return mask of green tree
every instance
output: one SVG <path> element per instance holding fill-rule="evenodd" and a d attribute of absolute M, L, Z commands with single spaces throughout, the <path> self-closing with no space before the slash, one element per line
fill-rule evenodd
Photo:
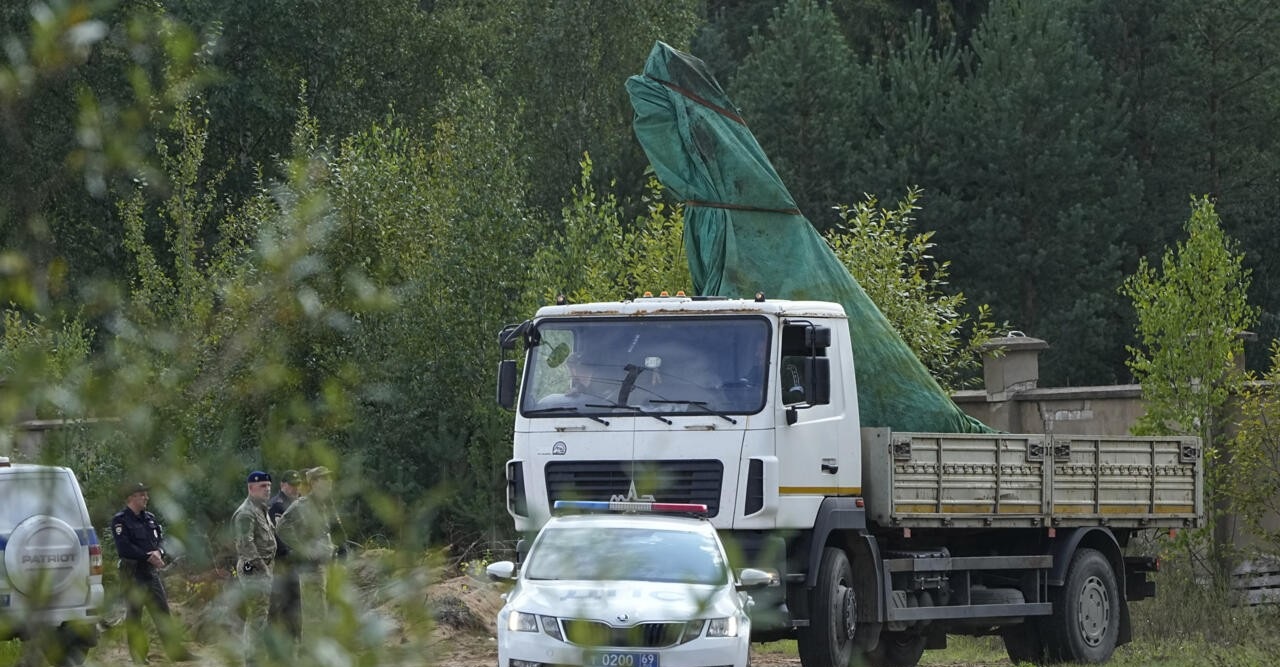
<path fill-rule="evenodd" d="M 113 3 L 61 2 L 45 4 L 9 3 L 0 8 L 0 37 L 6 45 L 0 57 L 0 190 L 0 241 L 9 254 L 5 299 L 38 313 L 63 306 L 94 280 L 121 278 L 124 252 L 119 228 L 111 224 L 114 212 L 107 194 L 110 188 L 141 181 L 161 191 L 167 186 L 151 157 L 151 132 L 175 106 L 200 89 L 205 78 L 191 31 L 156 6 L 135 2 Z"/>
<path fill-rule="evenodd" d="M 912 188 L 894 210 L 881 208 L 877 200 L 870 196 L 855 206 L 840 206 L 838 210 L 840 221 L 824 235 L 834 252 L 916 355 L 945 389 L 958 389 L 980 366 L 979 348 L 995 334 L 996 325 L 991 321 L 989 307 L 980 304 L 974 316 L 961 313 L 966 301 L 963 293 L 947 294 L 943 289 L 947 283 L 949 263 L 938 261 L 931 255 L 933 232 L 912 233 L 914 214 L 918 209 L 919 191 Z"/>
<path fill-rule="evenodd" d="M 1120 283 L 1124 232 L 1140 190 L 1133 163 L 1124 150 L 1124 109 L 1098 63 L 1089 55 L 1069 4 L 1011 1 L 994 3 L 973 37 L 964 82 L 943 122 L 950 130 L 938 144 L 936 194 L 920 219 L 927 228 L 937 229 L 942 255 L 951 260 L 954 281 L 1028 333 L 1049 340 L 1052 346 L 1044 358 L 1044 381 L 1057 385 L 1116 380 L 1123 357 L 1123 340 L 1112 335 L 1126 319 L 1115 289 Z"/>
<path fill-rule="evenodd" d="M 1233 510 L 1239 515 L 1261 541 L 1262 550 L 1274 552 L 1280 548 L 1280 533 L 1269 520 L 1280 513 L 1280 398 L 1275 391 L 1280 385 L 1280 343 L 1273 343 L 1270 358 L 1270 368 L 1260 382 L 1243 386 L 1239 399 L 1239 420 L 1236 426 L 1236 435 L 1230 445 L 1232 463 L 1229 474 Z"/>
<path fill-rule="evenodd" d="M 533 255 L 525 304 L 530 312 L 562 295 L 572 302 L 620 300 L 665 290 L 672 294 L 682 290 L 692 295 L 692 285 L 684 243 L 683 208 L 670 206 L 662 198 L 663 189 L 654 177 L 646 182 L 646 213 L 629 223 L 624 222 L 625 211 L 613 192 L 600 193 L 592 183 L 593 163 L 589 155 L 584 155 L 581 164 L 581 179 L 563 208 L 560 223 Z"/>
<path fill-rule="evenodd" d="M 901 192 L 921 183 L 945 186 L 944 167 L 950 153 L 948 147 L 958 133 L 954 125 L 955 108 L 964 84 L 963 70 L 966 54 L 952 41 L 939 42 L 921 19 L 910 25 L 901 41 L 891 44 L 887 56 L 867 67 L 873 83 L 867 86 L 872 92 L 863 97 L 864 113 L 859 117 L 860 125 L 849 129 L 856 134 L 857 149 L 850 159 L 852 167 L 847 190 L 876 193 Z M 936 228 L 954 227 L 956 223 L 934 217 Z"/>
<path fill-rule="evenodd" d="M 1230 234 L 1249 249 L 1244 265 L 1253 270 L 1251 301 L 1261 307 L 1257 344 L 1246 344 L 1260 371 L 1270 342 L 1280 334 L 1280 242 L 1274 232 L 1273 213 L 1280 204 L 1280 133 L 1275 130 L 1274 111 L 1280 103 L 1280 43 L 1273 38 L 1280 30 L 1280 5 L 1242 0 L 1143 0 L 1119 3 L 1102 1 L 1085 3 L 1081 16 L 1089 31 L 1091 49 L 1105 66 L 1108 77 L 1122 84 L 1130 111 L 1126 142 L 1137 162 L 1144 186 L 1125 241 L 1137 250 L 1135 257 L 1153 258 L 1179 231 L 1170 221 L 1179 220 L 1187 193 L 1206 193 L 1212 198 Z"/>
<path fill-rule="evenodd" d="M 430 16 L 411 0 L 378 0 L 337 3 L 314 3 L 297 0 L 268 0 L 250 3 L 227 3 L 214 0 L 166 0 L 172 12 L 203 33 L 208 61 L 220 74 L 207 93 L 207 106 L 210 117 L 208 163 L 213 172 L 230 167 L 228 191 L 237 195 L 252 194 L 258 169 L 263 169 L 269 178 L 279 178 L 280 157 L 289 154 L 292 132 L 304 106 L 326 134 L 345 136 L 361 131 L 393 108 L 410 119 L 431 111 L 460 72 L 445 71 L 444 65 L 460 65 L 460 60 L 444 57 L 449 46 L 464 54 L 470 51 L 431 21 Z M 477 31 L 465 33 L 480 42 Z"/>
<path fill-rule="evenodd" d="M 864 106 L 859 94 L 868 87 L 857 79 L 858 67 L 829 7 L 814 0 L 791 0 L 775 11 L 765 30 L 750 37 L 750 50 L 741 63 L 728 90 L 753 128 L 753 132 L 803 212 L 821 230 L 835 220 L 834 207 L 848 197 L 850 161 L 857 147 L 849 129 L 866 125 L 854 119 Z"/>
<path fill-rule="evenodd" d="M 563 193 L 579 180 L 578 162 L 584 153 L 590 153 L 597 162 L 595 173 L 598 187 L 615 182 L 632 189 L 643 184 L 639 179 L 646 162 L 629 124 L 633 114 L 623 84 L 626 78 L 640 70 L 656 39 L 684 49 L 698 24 L 696 0 L 640 0 L 619 3 L 606 0 L 527 0 L 514 4 L 514 29 L 503 49 L 512 62 L 509 75 L 500 83 L 503 94 L 523 102 L 518 114 L 531 186 L 531 203 L 549 213 L 558 210 Z M 640 192 L 630 189 L 622 198 L 627 202 Z"/>
<path fill-rule="evenodd" d="M 1141 434 L 1199 435 L 1206 467 L 1206 503 L 1209 513 L 1208 528 L 1215 530 L 1210 544 L 1213 561 L 1223 573 L 1231 542 L 1221 521 L 1230 504 L 1229 474 L 1231 462 L 1227 445 L 1228 401 L 1241 387 L 1247 374 L 1235 364 L 1244 350 L 1240 333 L 1255 324 L 1259 309 L 1248 304 L 1249 271 L 1235 242 L 1225 235 L 1213 204 L 1206 198 L 1192 199 L 1192 213 L 1185 227 L 1186 239 L 1165 252 L 1158 270 L 1141 259 L 1137 272 L 1125 279 L 1121 292 L 1132 300 L 1137 316 L 1139 346 L 1130 346 L 1128 364 L 1141 384 L 1147 411 L 1134 429 Z"/>
<path fill-rule="evenodd" d="M 355 267 L 395 298 L 395 308 L 360 315 L 344 345 L 327 350 L 326 359 L 354 358 L 365 375 L 353 423 L 340 450 L 393 497 L 426 499 L 421 532 L 413 538 L 490 546 L 493 533 L 510 530 L 503 517 L 503 465 L 510 453 L 510 422 L 492 401 L 492 374 L 500 354 L 494 337 L 501 324 L 527 315 L 519 311 L 527 253 L 542 223 L 524 207 L 526 185 L 520 156 L 515 152 L 517 129 L 492 90 L 481 83 L 456 90 L 429 138 L 392 118 L 344 142 L 331 167 L 336 216 L 333 252 L 341 265 Z"/>

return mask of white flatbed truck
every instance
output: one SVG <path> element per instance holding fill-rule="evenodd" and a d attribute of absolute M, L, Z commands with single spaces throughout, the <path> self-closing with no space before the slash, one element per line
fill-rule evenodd
<path fill-rule="evenodd" d="M 843 667 L 850 664 L 914 666 L 926 648 L 944 648 L 947 634 L 1000 635 L 1014 661 L 1103 663 L 1131 634 L 1127 602 L 1153 596 L 1155 558 L 1125 556 L 1126 546 L 1139 531 L 1190 529 L 1203 521 L 1203 465 L 1199 442 L 1193 438 L 1003 434 L 900 433 L 860 422 L 848 323 L 842 306 L 829 302 L 665 297 L 618 302 L 546 306 L 528 321 L 506 327 L 499 336 L 504 349 L 524 348 L 523 377 L 512 358 L 499 367 L 498 402 L 516 410 L 513 455 L 507 466 L 507 507 L 519 531 L 535 532 L 548 517 L 554 500 L 646 500 L 705 503 L 737 566 L 777 572 L 777 586 L 755 592 L 753 640 L 796 637 L 804 667 Z"/>

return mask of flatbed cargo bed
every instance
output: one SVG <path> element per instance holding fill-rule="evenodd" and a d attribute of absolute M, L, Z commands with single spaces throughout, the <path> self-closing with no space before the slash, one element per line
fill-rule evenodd
<path fill-rule="evenodd" d="M 869 520 L 883 527 L 1073 527 L 1101 525 L 1134 528 L 1181 528 L 1198 526 L 1203 512 L 1203 464 L 1196 438 L 1118 436 L 1114 437 L 1011 434 L 895 433 L 887 429 L 863 428 L 862 432 L 864 495 Z"/>

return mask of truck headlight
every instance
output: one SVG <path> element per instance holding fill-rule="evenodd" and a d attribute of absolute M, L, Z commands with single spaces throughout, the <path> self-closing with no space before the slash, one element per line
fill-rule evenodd
<path fill-rule="evenodd" d="M 508 618 L 508 630 L 515 632 L 539 632 L 537 617 L 532 614 L 524 613 L 517 611 L 512 611 Z"/>
<path fill-rule="evenodd" d="M 729 616 L 731 617 L 717 618 L 710 619 L 707 630 L 707 637 L 736 637 L 738 633 L 738 629 L 739 625 L 737 616 Z"/>

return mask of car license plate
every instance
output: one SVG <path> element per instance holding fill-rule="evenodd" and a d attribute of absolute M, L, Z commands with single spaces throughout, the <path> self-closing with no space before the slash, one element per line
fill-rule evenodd
<path fill-rule="evenodd" d="M 588 652 L 585 656 L 585 664 L 589 667 L 659 667 L 659 654 L 655 652 L 600 651 Z"/>

